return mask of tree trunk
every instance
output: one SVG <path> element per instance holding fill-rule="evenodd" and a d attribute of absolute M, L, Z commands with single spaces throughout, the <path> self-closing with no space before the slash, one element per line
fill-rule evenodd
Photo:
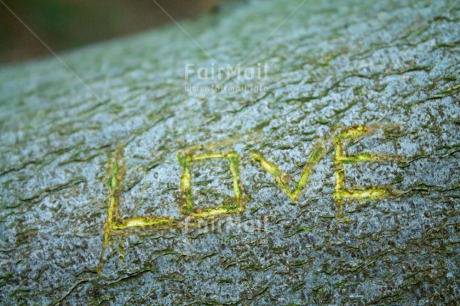
<path fill-rule="evenodd" d="M 341 2 L 267 0 L 230 3 L 221 10 L 182 24 L 193 40 L 174 25 L 134 37 L 106 43 L 63 55 L 62 59 L 81 80 L 54 58 L 0 69 L 1 131 L 0 298 L 3 304 L 370 304 L 452 304 L 459 299 L 460 119 L 458 72 L 460 68 L 460 4 L 444 1 L 363 1 Z"/>

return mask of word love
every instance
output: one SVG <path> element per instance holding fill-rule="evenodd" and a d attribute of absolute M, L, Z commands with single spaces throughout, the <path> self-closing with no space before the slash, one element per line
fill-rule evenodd
<path fill-rule="evenodd" d="M 182 198 L 179 209 L 182 218 L 151 216 L 143 216 L 124 218 L 120 217 L 120 199 L 123 188 L 124 168 L 121 163 L 121 150 L 118 150 L 109 165 L 109 197 L 108 210 L 104 234 L 104 244 L 107 243 L 111 232 L 140 227 L 152 227 L 160 229 L 171 228 L 181 228 L 185 226 L 183 221 L 187 218 L 187 226 L 191 226 L 190 221 L 204 219 L 217 218 L 228 214 L 241 213 L 246 210 L 245 201 L 239 169 L 239 155 L 234 152 L 223 153 L 217 152 L 198 155 L 192 152 L 182 152 L 177 155 L 182 172 L 180 180 L 180 187 Z M 365 189 L 345 188 L 345 164 L 355 164 L 363 162 L 379 162 L 388 160 L 392 158 L 375 153 L 365 153 L 354 155 L 347 155 L 344 148 L 347 143 L 360 138 L 373 132 L 374 128 L 370 126 L 356 126 L 345 130 L 333 137 L 334 153 L 334 171 L 335 185 L 333 197 L 337 204 L 340 211 L 344 201 L 348 199 L 380 199 L 391 193 L 391 187 L 372 187 Z M 220 159 L 227 160 L 233 183 L 233 199 L 220 206 L 199 209 L 195 207 L 192 190 L 192 165 L 212 159 Z M 257 152 L 250 152 L 254 162 L 260 165 L 261 169 L 270 174 L 284 193 L 294 202 L 298 201 L 316 164 L 322 159 L 325 153 L 325 147 L 319 144 L 311 153 L 298 181 L 293 183 L 294 190 L 288 184 L 288 175 L 279 169 L 274 163 L 269 161 Z"/>
<path fill-rule="evenodd" d="M 112 234 L 117 236 L 123 235 L 126 230 L 149 227 L 157 230 L 194 228 L 202 226 L 202 221 L 212 220 L 231 214 L 246 212 L 245 198 L 240 177 L 239 164 L 240 156 L 235 152 L 210 152 L 203 154 L 196 154 L 192 151 L 178 153 L 177 155 L 182 173 L 179 186 L 183 198 L 179 206 L 180 218 L 157 216 L 142 216 L 122 218 L 120 212 L 120 201 L 123 190 L 123 185 L 125 173 L 121 147 L 116 152 L 114 157 L 109 161 L 109 177 L 108 181 L 109 191 L 108 209 L 105 226 L 101 257 L 98 268 L 98 274 L 102 271 L 105 250 Z M 365 162 L 378 162 L 387 161 L 396 158 L 380 154 L 370 152 L 353 155 L 346 155 L 345 150 L 345 145 L 350 142 L 355 141 L 373 132 L 376 127 L 364 125 L 347 128 L 333 137 L 334 157 L 334 171 L 335 185 L 333 199 L 337 202 L 338 216 L 341 216 L 342 207 L 345 200 L 380 199 L 393 193 L 392 188 L 388 186 L 370 187 L 366 189 L 350 188 L 345 187 L 345 164 L 355 164 Z M 227 160 L 231 172 L 233 191 L 233 197 L 222 205 L 216 207 L 198 208 L 194 204 L 192 184 L 192 165 L 214 159 Z M 253 151 L 249 152 L 253 161 L 260 165 L 261 169 L 271 175 L 279 187 L 293 202 L 297 202 L 306 186 L 315 165 L 322 159 L 326 152 L 324 145 L 317 145 L 309 157 L 298 181 L 293 183 L 293 189 L 288 185 L 289 176 L 278 168 L 274 163 L 269 161 L 260 154 Z"/>

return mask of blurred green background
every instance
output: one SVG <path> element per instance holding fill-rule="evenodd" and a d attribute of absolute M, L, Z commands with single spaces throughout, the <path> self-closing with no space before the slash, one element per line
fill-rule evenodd
<path fill-rule="evenodd" d="M 6 63 L 17 62 L 48 55 L 48 51 L 15 17 L 5 6 L 4 3 L 13 11 L 47 44 L 57 52 L 96 42 L 107 40 L 112 38 L 124 36 L 156 27 L 173 21 L 151 0 L 9 0 L 0 0 L 0 63 Z M 205 12 L 216 9 L 222 0 L 156 0 L 174 19 L 181 20 Z"/>

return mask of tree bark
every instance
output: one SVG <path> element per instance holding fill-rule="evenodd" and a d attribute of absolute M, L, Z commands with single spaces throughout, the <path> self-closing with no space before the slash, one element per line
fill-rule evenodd
<path fill-rule="evenodd" d="M 305 1 L 263 0 L 230 3 L 219 11 L 182 24 L 193 40 L 174 25 L 137 36 L 89 47 L 61 56 L 74 75 L 54 58 L 5 68 L 0 69 L 1 130 L 0 299 L 5 304 L 343 304 L 452 304 L 459 299 L 460 119 L 458 72 L 460 68 L 460 5 L 446 1 L 350 1 Z M 204 69 L 238 65 L 268 71 L 252 77 L 204 75 Z"/>

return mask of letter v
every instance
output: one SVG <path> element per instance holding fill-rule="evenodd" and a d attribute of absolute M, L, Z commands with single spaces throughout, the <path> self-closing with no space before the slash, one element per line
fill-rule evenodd
<path fill-rule="evenodd" d="M 295 189 L 296 190 L 292 191 L 288 184 L 287 179 L 288 175 L 280 170 L 276 165 L 268 161 L 261 155 L 253 151 L 250 152 L 251 155 L 254 161 L 258 163 L 273 177 L 280 187 L 283 192 L 288 195 L 290 199 L 294 202 L 298 201 L 300 197 L 302 191 L 305 187 L 308 181 L 310 175 L 314 166 L 321 160 L 325 153 L 325 148 L 321 146 L 314 149 L 310 157 L 303 170 L 300 178 L 298 182 L 294 182 Z"/>

